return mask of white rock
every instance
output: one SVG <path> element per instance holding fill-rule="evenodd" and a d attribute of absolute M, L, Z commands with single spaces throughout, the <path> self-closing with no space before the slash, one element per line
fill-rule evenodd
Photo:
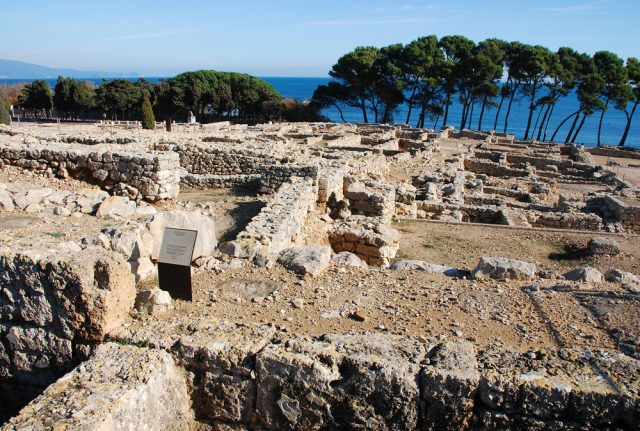
<path fill-rule="evenodd" d="M 593 282 L 597 283 L 602 282 L 604 278 L 601 272 L 594 268 L 588 267 L 578 267 L 564 274 L 564 279 L 572 281 Z"/>
<path fill-rule="evenodd" d="M 9 191 L 2 189 L 0 189 L 0 209 L 7 211 L 13 211 L 15 207 L 11 193 Z"/>
<path fill-rule="evenodd" d="M 158 288 L 139 292 L 136 298 L 135 305 L 136 310 L 143 313 L 156 314 L 165 312 L 171 309 L 172 303 L 171 297 L 169 293 Z"/>
<path fill-rule="evenodd" d="M 136 213 L 136 206 L 135 202 L 131 201 L 126 197 L 120 196 L 109 196 L 101 203 L 95 216 L 103 218 L 128 218 L 134 216 Z"/>
<path fill-rule="evenodd" d="M 501 280 L 513 279 L 518 280 L 528 280 L 535 279 L 536 275 L 536 265 L 532 263 L 511 259 L 496 257 L 482 257 L 473 273 L 473 277 L 477 279 L 491 278 Z"/>
<path fill-rule="evenodd" d="M 195 259 L 202 256 L 208 256 L 214 251 L 217 244 L 215 226 L 214 221 L 210 218 L 197 211 L 173 211 L 159 213 L 146 225 L 153 238 L 153 247 L 151 256 L 154 260 L 158 258 L 165 227 L 195 230 L 199 231 L 198 232 L 192 259 Z"/>
<path fill-rule="evenodd" d="M 334 264 L 341 266 L 357 267 L 368 268 L 367 263 L 354 254 L 349 252 L 340 252 L 332 257 L 331 260 Z"/>
<path fill-rule="evenodd" d="M 455 277 L 459 276 L 459 272 L 457 269 L 447 266 L 429 263 L 419 260 L 411 260 L 403 259 L 395 262 L 390 266 L 389 270 L 417 270 L 429 272 L 434 273 L 440 273 L 448 276 Z"/>
<path fill-rule="evenodd" d="M 279 254 L 278 262 L 289 270 L 302 275 L 308 274 L 315 276 L 321 273 L 329 264 L 331 257 L 331 249 L 326 246 L 304 246 L 285 249 Z"/>

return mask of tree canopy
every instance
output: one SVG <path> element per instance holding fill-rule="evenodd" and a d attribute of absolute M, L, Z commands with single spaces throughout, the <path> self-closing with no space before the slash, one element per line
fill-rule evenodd
<path fill-rule="evenodd" d="M 396 44 L 380 48 L 371 46 L 359 47 L 340 57 L 328 73 L 334 80 L 315 89 L 312 101 L 322 107 L 335 107 L 344 121 L 344 107 L 353 107 L 361 112 L 363 122 L 392 122 L 395 109 L 404 103 L 408 108 L 405 124 L 411 123 L 413 111 L 418 111 L 415 127 L 425 127 L 425 119 L 435 119 L 434 127 L 442 120 L 441 125 L 449 125 L 449 108 L 456 99 L 462 107 L 460 128 L 474 128 L 474 114 L 478 115 L 477 128 L 483 129 L 487 110 L 496 108 L 493 130 L 497 129 L 501 112 L 504 119 L 502 131 L 507 133 L 514 101 L 521 98 L 527 102 L 527 120 L 522 139 L 547 140 L 549 126 L 559 100 L 575 91 L 580 108 L 563 119 L 551 138 L 555 138 L 560 128 L 566 124 L 570 125 L 566 141 L 575 142 L 587 118 L 600 111 L 599 145 L 602 121 L 609 106 L 613 105 L 627 115 L 627 127 L 619 145 L 624 145 L 639 102 L 640 67 L 636 59 L 628 59 L 626 63 L 614 53 L 602 50 L 591 56 L 564 46 L 554 52 L 542 46 L 492 39 L 488 39 L 477 43 L 463 36 L 456 35 L 439 38 L 432 35 L 419 38 L 406 45 Z"/>

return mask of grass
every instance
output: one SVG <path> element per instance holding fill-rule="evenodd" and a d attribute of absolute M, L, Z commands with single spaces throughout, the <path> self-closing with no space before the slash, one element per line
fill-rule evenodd
<path fill-rule="evenodd" d="M 53 231 L 48 233 L 50 236 L 57 239 L 63 237 L 64 235 L 65 234 L 59 231 Z"/>
<path fill-rule="evenodd" d="M 426 243 L 428 244 L 424 244 L 424 247 L 428 249 L 433 249 L 434 247 L 435 246 L 431 243 Z"/>
<path fill-rule="evenodd" d="M 119 345 L 125 346 L 126 345 L 134 346 L 140 348 L 148 348 L 150 347 L 150 343 L 148 340 L 144 340 L 139 342 L 136 342 L 128 338 L 112 337 L 107 337 L 105 341 L 109 342 L 113 342 Z"/>

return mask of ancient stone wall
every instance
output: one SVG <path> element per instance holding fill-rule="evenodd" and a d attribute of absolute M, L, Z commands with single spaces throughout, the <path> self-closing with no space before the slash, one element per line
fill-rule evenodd
<path fill-rule="evenodd" d="M 604 200 L 605 204 L 609 210 L 624 227 L 633 231 L 640 231 L 640 206 L 634 206 L 626 204 L 620 200 L 610 196 L 604 196 Z"/>
<path fill-rule="evenodd" d="M 221 244 L 220 249 L 227 254 L 238 257 L 253 257 L 256 253 L 274 254 L 278 253 L 291 245 L 299 236 L 308 212 L 316 205 L 317 197 L 317 186 L 309 179 L 293 177 L 290 182 L 284 183 L 268 202 L 237 237 L 234 241 Z"/>
<path fill-rule="evenodd" d="M 179 191 L 179 159 L 175 153 L 154 153 L 114 146 L 90 147 L 80 144 L 66 144 L 50 142 L 45 145 L 35 144 L 0 144 L 0 160 L 1 164 L 17 166 L 40 174 L 64 177 L 70 176 L 98 184 L 102 188 L 117 195 L 123 195 L 134 199 L 152 201 L 175 198 Z"/>
<path fill-rule="evenodd" d="M 640 159 L 640 151 L 635 150 L 630 148 L 626 149 L 606 147 L 594 147 L 586 149 L 587 152 L 593 155 L 597 155 L 609 157 L 616 157 L 632 159 Z"/>
<path fill-rule="evenodd" d="M 180 166 L 184 168 L 188 173 L 195 174 L 217 175 L 258 174 L 258 169 L 265 164 L 271 164 L 275 165 L 276 161 L 264 155 L 254 151 L 243 149 L 244 150 L 222 149 L 210 145 L 196 144 L 183 144 L 161 143 L 155 146 L 154 149 L 165 151 L 171 151 L 177 153 L 180 159 Z"/>
<path fill-rule="evenodd" d="M 564 429 L 609 428 L 634 429 L 640 418 L 637 384 L 617 377 L 640 373 L 640 361 L 624 355 L 568 349 L 548 349 L 543 359 L 560 365 L 549 369 L 521 353 L 490 349 L 477 352 L 471 342 L 451 341 L 436 345 L 426 345 L 413 338 L 385 334 L 353 335 L 329 334 L 317 337 L 274 336 L 273 328 L 248 325 L 213 326 L 207 319 L 195 319 L 187 336 L 181 328 L 180 321 L 152 322 L 143 330 L 121 334 L 132 343 L 153 343 L 158 351 L 111 345 L 101 347 L 95 357 L 53 386 L 7 425 L 2 431 L 15 430 L 31 422 L 74 429 L 80 424 L 102 424 L 111 419 L 114 430 L 146 424 L 149 430 L 156 430 L 164 419 L 166 429 L 188 428 L 192 421 L 179 372 L 163 350 L 170 350 L 176 362 L 186 370 L 185 376 L 196 420 L 210 424 L 215 428 L 282 429 L 302 430 L 335 428 L 344 429 L 416 430 L 421 429 Z M 79 413 L 75 417 L 64 414 L 67 410 Z M 86 389 L 72 392 L 71 386 Z M 166 339 L 156 334 L 172 334 Z"/>
<path fill-rule="evenodd" d="M 530 175 L 530 171 L 526 169 L 517 169 L 504 164 L 494 162 L 487 160 L 483 160 L 472 158 L 466 158 L 464 161 L 464 168 L 468 171 L 478 174 L 482 174 L 490 176 L 501 177 L 526 177 Z"/>
<path fill-rule="evenodd" d="M 295 177 L 317 178 L 317 166 L 293 165 L 287 161 L 275 160 L 271 155 L 251 150 L 222 149 L 207 145 L 197 144 L 183 144 L 161 143 L 154 146 L 155 149 L 174 152 L 178 154 L 180 161 L 180 166 L 186 170 L 187 174 L 183 176 L 182 183 L 189 186 L 198 187 L 226 187 L 233 188 L 250 183 L 254 184 L 256 178 L 260 179 L 257 186 L 259 192 L 268 194 L 273 193 L 284 183 Z"/>
<path fill-rule="evenodd" d="M 13 254 L 7 253 L 0 255 L 0 396 L 0 415 L 5 415 L 30 396 L 34 395 L 74 366 L 85 357 L 90 346 L 103 340 L 105 336 L 122 324 L 134 302 L 135 294 L 134 280 L 128 266 L 122 257 L 115 253 L 93 248 L 74 253 L 41 257 L 34 252 L 30 254 Z"/>
<path fill-rule="evenodd" d="M 334 252 L 339 253 L 344 251 L 353 253 L 368 264 L 377 266 L 384 265 L 388 265 L 395 256 L 399 246 L 399 232 L 390 226 L 380 222 L 381 220 L 369 217 L 365 218 L 356 216 L 334 228 L 329 234 L 329 241 Z"/>

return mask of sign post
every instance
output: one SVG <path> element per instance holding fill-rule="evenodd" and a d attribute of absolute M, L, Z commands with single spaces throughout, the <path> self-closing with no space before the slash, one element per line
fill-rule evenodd
<path fill-rule="evenodd" d="M 191 278 L 191 263 L 194 249 L 197 237 L 197 230 L 179 229 L 166 227 L 165 230 L 160 250 L 158 261 L 158 273 L 160 289 L 168 292 L 173 299 L 180 299 L 189 301 L 193 301 L 193 296 Z"/>

